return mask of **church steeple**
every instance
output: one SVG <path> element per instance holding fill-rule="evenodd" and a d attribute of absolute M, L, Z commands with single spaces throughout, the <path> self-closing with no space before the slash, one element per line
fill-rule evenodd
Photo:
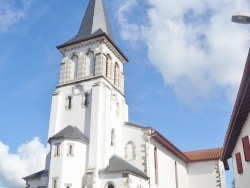
<path fill-rule="evenodd" d="M 84 16 L 79 30 L 77 35 L 76 36 L 59 47 L 70 45 L 74 43 L 80 42 L 86 40 L 102 35 L 106 35 L 107 37 L 113 41 L 113 36 L 108 16 L 105 5 L 104 0 L 90 0 L 86 11 Z"/>

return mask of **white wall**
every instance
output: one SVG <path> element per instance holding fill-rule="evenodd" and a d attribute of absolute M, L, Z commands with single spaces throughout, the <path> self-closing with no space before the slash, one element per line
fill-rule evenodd
<path fill-rule="evenodd" d="M 192 188 L 200 188 L 202 184 L 202 188 L 205 188 L 218 187 L 217 185 L 221 183 L 221 187 L 224 188 L 226 187 L 225 182 L 225 174 L 223 165 L 221 161 L 219 160 L 216 160 L 212 161 L 207 161 L 197 162 L 193 162 L 188 165 L 189 183 L 189 187 Z M 219 164 L 219 171 L 216 172 L 217 164 Z"/>
<path fill-rule="evenodd" d="M 58 178 L 58 183 L 59 187 L 65 187 L 65 184 L 72 184 L 73 187 L 81 187 L 82 183 L 82 178 L 85 172 L 86 166 L 86 161 L 87 147 L 85 143 L 74 141 L 62 140 L 60 141 L 52 141 L 51 160 L 50 170 L 49 175 L 49 187 L 53 186 L 52 185 L 52 178 Z M 60 142 L 60 155 L 58 156 L 54 156 L 55 150 L 55 144 L 59 144 Z M 68 154 L 69 148 L 69 144 L 73 145 L 73 156 L 69 156 Z"/>
<path fill-rule="evenodd" d="M 250 171 L 250 163 L 245 161 L 244 151 L 242 143 L 242 138 L 246 136 L 248 136 L 250 139 L 250 119 L 249 114 L 240 134 L 232 155 L 233 166 L 235 182 L 235 187 L 238 188 L 248 188 L 250 184 L 250 177 L 249 179 Z M 238 174 L 236 162 L 235 155 L 235 154 L 239 152 L 241 153 L 241 157 L 243 169 L 243 173 L 242 174 Z"/>
<path fill-rule="evenodd" d="M 176 187 L 175 166 L 175 162 L 177 163 L 178 181 L 179 188 L 188 188 L 188 176 L 186 167 L 187 169 L 187 164 L 172 153 L 156 141 L 153 139 L 151 139 L 150 151 L 149 156 L 150 170 L 150 174 L 152 187 L 161 187 L 159 188 L 167 187 L 171 187 L 175 188 Z M 158 168 L 158 184 L 156 184 L 155 179 L 154 158 L 154 149 L 155 145 L 157 148 Z"/>

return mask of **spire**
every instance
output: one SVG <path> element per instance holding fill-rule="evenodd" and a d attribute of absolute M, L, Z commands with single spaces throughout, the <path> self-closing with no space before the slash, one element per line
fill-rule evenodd
<path fill-rule="evenodd" d="M 102 34 L 106 34 L 113 42 L 113 37 L 110 24 L 108 17 L 107 11 L 105 5 L 104 0 L 90 0 L 86 11 L 81 24 L 78 34 L 73 38 L 62 45 L 63 46 L 69 45 L 76 42 L 85 40 Z"/>
<path fill-rule="evenodd" d="M 96 34 L 100 34 L 100 32 L 105 33 L 113 40 L 113 37 L 109 20 L 105 5 L 104 0 L 90 0 L 90 1 L 85 14 L 80 28 L 78 33 L 78 37 L 87 37 L 96 33 Z"/>

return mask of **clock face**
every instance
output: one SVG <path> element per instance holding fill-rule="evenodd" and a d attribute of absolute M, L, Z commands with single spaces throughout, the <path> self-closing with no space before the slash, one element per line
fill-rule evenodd
<path fill-rule="evenodd" d="M 79 94 L 82 92 L 82 86 L 78 85 L 74 88 L 74 94 L 78 95 Z"/>

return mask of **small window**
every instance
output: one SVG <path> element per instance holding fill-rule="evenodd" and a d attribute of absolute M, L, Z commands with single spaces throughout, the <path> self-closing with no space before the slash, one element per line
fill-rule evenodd
<path fill-rule="evenodd" d="M 52 188 L 57 188 L 58 180 L 58 178 L 52 178 Z"/>
<path fill-rule="evenodd" d="M 125 159 L 128 160 L 134 160 L 136 158 L 135 147 L 136 149 L 134 142 L 130 141 L 126 144 L 125 151 Z"/>
<path fill-rule="evenodd" d="M 108 188 L 114 188 L 114 187 L 111 183 L 110 185 L 109 183 Z"/>
<path fill-rule="evenodd" d="M 88 93 L 83 94 L 85 95 L 85 101 L 84 102 L 85 106 L 88 106 Z"/>
<path fill-rule="evenodd" d="M 119 85 L 119 67 L 117 63 L 116 62 L 114 69 L 114 83 L 115 85 Z"/>
<path fill-rule="evenodd" d="M 115 184 L 112 182 L 107 182 L 107 185 L 106 183 L 105 188 L 115 188 Z"/>
<path fill-rule="evenodd" d="M 89 102 L 88 99 L 89 101 L 89 94 L 88 93 L 84 93 L 82 96 L 82 100 L 81 104 L 82 108 L 87 107 Z"/>
<path fill-rule="evenodd" d="M 55 157 L 59 157 L 60 155 L 60 145 L 58 144 L 56 145 L 55 146 L 55 151 L 54 155 Z"/>
<path fill-rule="evenodd" d="M 66 101 L 66 107 L 65 105 L 66 110 L 70 110 L 72 107 L 72 96 L 67 96 Z"/>
<path fill-rule="evenodd" d="M 72 184 L 67 184 L 69 183 L 65 184 L 65 188 L 71 188 L 72 186 Z"/>
<path fill-rule="evenodd" d="M 112 129 L 111 134 L 111 146 L 115 146 L 116 144 L 116 136 L 115 131 L 116 130 Z"/>
<path fill-rule="evenodd" d="M 109 58 L 107 54 L 106 59 L 106 71 L 105 76 L 108 77 L 109 73 Z"/>
<path fill-rule="evenodd" d="M 158 160 L 157 149 L 155 146 L 154 151 L 154 161 L 155 175 L 155 184 L 158 184 Z"/>
<path fill-rule="evenodd" d="M 66 155 L 70 156 L 74 156 L 74 144 L 70 143 L 69 145 L 68 143 L 68 154 Z"/>

